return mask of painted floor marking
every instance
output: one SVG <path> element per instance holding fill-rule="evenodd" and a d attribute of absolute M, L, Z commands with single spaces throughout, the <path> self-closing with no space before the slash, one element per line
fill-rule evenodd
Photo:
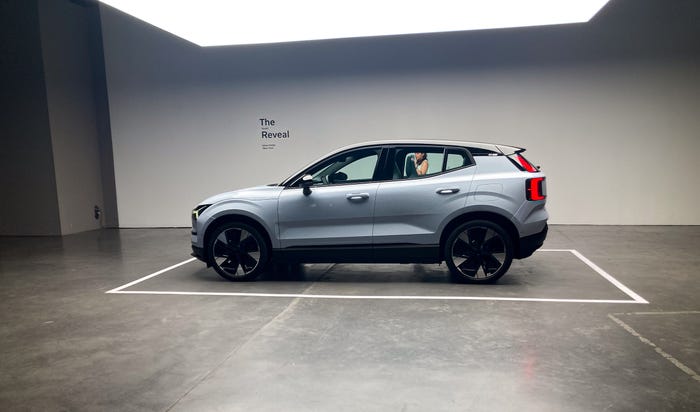
<path fill-rule="evenodd" d="M 700 311 L 656 311 L 654 312 L 638 312 L 618 313 L 613 314 L 615 315 L 673 315 L 696 314 L 700 314 Z"/>
<path fill-rule="evenodd" d="M 259 293 L 237 292 L 198 292 L 176 291 L 153 291 L 123 290 L 196 260 L 195 258 L 191 258 L 105 292 L 109 294 L 135 294 L 168 295 L 213 296 L 262 297 L 297 298 L 336 299 L 364 299 L 387 300 L 460 300 L 493 301 L 538 302 L 583 303 L 625 303 L 648 304 L 649 302 L 620 282 L 577 251 L 573 249 L 541 249 L 537 252 L 567 252 L 571 253 L 596 272 L 623 292 L 632 298 L 632 300 L 588 299 L 523 298 L 515 297 L 486 297 L 464 296 L 423 296 L 401 295 L 346 295 L 283 293 Z"/>
<path fill-rule="evenodd" d="M 196 292 L 174 291 L 136 291 L 110 291 L 105 293 L 116 294 L 135 294 L 158 295 L 180 295 L 203 296 L 227 296 L 260 297 L 295 298 L 338 299 L 367 299 L 384 300 L 470 300 L 493 301 L 545 302 L 584 303 L 641 303 L 631 300 L 610 300 L 588 299 L 561 299 L 539 298 L 497 297 L 448 296 L 438 296 L 388 295 L 329 295 L 311 294 L 265 293 L 229 292 Z"/>
<path fill-rule="evenodd" d="M 126 284 L 111 290 L 105 293 L 116 293 L 122 290 L 137 284 L 154 277 L 186 264 L 191 262 L 197 260 L 196 258 L 191 258 L 181 262 L 158 271 L 148 275 Z"/>
<path fill-rule="evenodd" d="M 633 291 L 624 285 L 587 258 L 577 251 L 572 249 L 570 252 L 603 277 L 633 299 L 636 302 L 648 304 L 649 302 Z"/>
<path fill-rule="evenodd" d="M 700 382 L 700 376 L 695 371 L 678 360 L 666 352 L 654 343 L 640 334 L 634 329 L 626 323 L 612 314 L 607 316 L 633 336 L 637 337 L 642 342 L 654 348 L 657 353 L 695 380 Z M 660 312 L 639 312 L 633 314 L 673 314 L 700 313 L 696 311 L 692 311 L 690 312 L 668 312 L 664 313 Z"/>

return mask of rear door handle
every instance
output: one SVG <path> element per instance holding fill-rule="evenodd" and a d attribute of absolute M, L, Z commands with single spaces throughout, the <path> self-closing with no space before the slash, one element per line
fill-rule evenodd
<path fill-rule="evenodd" d="M 365 200 L 369 198 L 369 194 L 367 193 L 351 193 L 346 195 L 346 198 L 351 201 L 358 201 Z"/>
<path fill-rule="evenodd" d="M 435 190 L 437 191 L 435 192 L 442 195 L 447 194 L 453 194 L 459 192 L 460 189 L 458 188 L 443 188 Z"/>

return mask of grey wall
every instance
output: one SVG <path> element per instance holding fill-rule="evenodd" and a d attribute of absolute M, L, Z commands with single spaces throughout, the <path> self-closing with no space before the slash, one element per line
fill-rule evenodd
<path fill-rule="evenodd" d="M 103 49 L 103 43 L 99 9 L 95 6 L 90 12 L 91 16 L 91 26 L 89 41 L 94 80 L 94 105 L 100 156 L 103 211 L 102 219 L 103 227 L 110 228 L 115 228 L 119 226 L 114 169 L 109 111 Z"/>
<path fill-rule="evenodd" d="M 60 234 L 60 224 L 52 154 L 50 130 L 45 89 L 37 5 L 33 2 L 0 2 L 0 124 L 0 235 L 28 234 Z"/>
<path fill-rule="evenodd" d="M 89 3 L 64 0 L 40 0 L 28 1 L 10 0 L 2 3 L 2 92 L 0 150 L 0 235 L 46 235 L 69 234 L 117 224 L 111 145 L 98 9 Z M 95 204 L 107 213 L 100 219 L 93 218 Z"/>
<path fill-rule="evenodd" d="M 39 0 L 39 11 L 49 116 L 61 228 L 62 235 L 101 228 L 101 221 L 94 218 L 94 206 L 103 207 L 101 173 L 95 105 L 94 70 L 90 52 L 90 16 L 82 6 L 65 1 Z"/>
<path fill-rule="evenodd" d="M 554 223 L 627 224 L 700 224 L 695 205 L 700 201 L 697 179 L 700 123 L 696 114 L 700 98 L 700 81 L 697 44 L 696 9 L 690 2 L 678 2 L 671 8 L 665 2 L 617 0 L 588 25 L 271 45 L 201 49 L 107 7 L 101 8 L 120 224 L 126 227 L 187 226 L 191 207 L 210 194 L 245 186 L 275 182 L 329 150 L 358 141 L 392 138 L 437 138 L 498 142 L 528 147 L 529 157 L 548 174 L 549 209 Z M 279 130 L 290 130 L 291 138 L 275 141 L 275 150 L 263 150 L 259 117 L 275 118 Z"/>

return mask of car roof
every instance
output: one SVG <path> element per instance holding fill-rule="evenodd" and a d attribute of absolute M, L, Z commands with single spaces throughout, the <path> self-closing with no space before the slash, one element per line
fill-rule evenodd
<path fill-rule="evenodd" d="M 348 145 L 326 155 L 327 156 L 334 153 L 338 153 L 349 149 L 358 148 L 366 146 L 387 145 L 434 145 L 455 146 L 471 148 L 477 148 L 510 154 L 517 152 L 524 151 L 524 148 L 499 144 L 466 141 L 450 140 L 427 140 L 397 139 L 395 140 L 388 140 L 370 141 Z"/>

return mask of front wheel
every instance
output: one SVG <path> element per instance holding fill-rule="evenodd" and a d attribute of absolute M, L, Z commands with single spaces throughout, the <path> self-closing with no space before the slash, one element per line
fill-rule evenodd
<path fill-rule="evenodd" d="M 514 251 L 512 240 L 506 231 L 500 225 L 484 220 L 475 220 L 464 223 L 453 230 L 446 240 L 443 251 L 443 255 L 455 281 L 466 283 L 488 283 L 495 282 L 506 273 L 512 262 Z"/>
<path fill-rule="evenodd" d="M 258 230 L 248 224 L 237 222 L 230 222 L 215 228 L 210 237 L 207 246 L 207 252 L 209 261 L 218 274 L 227 280 L 238 281 L 253 280 L 263 271 L 268 260 L 269 252 L 267 244 Z"/>

